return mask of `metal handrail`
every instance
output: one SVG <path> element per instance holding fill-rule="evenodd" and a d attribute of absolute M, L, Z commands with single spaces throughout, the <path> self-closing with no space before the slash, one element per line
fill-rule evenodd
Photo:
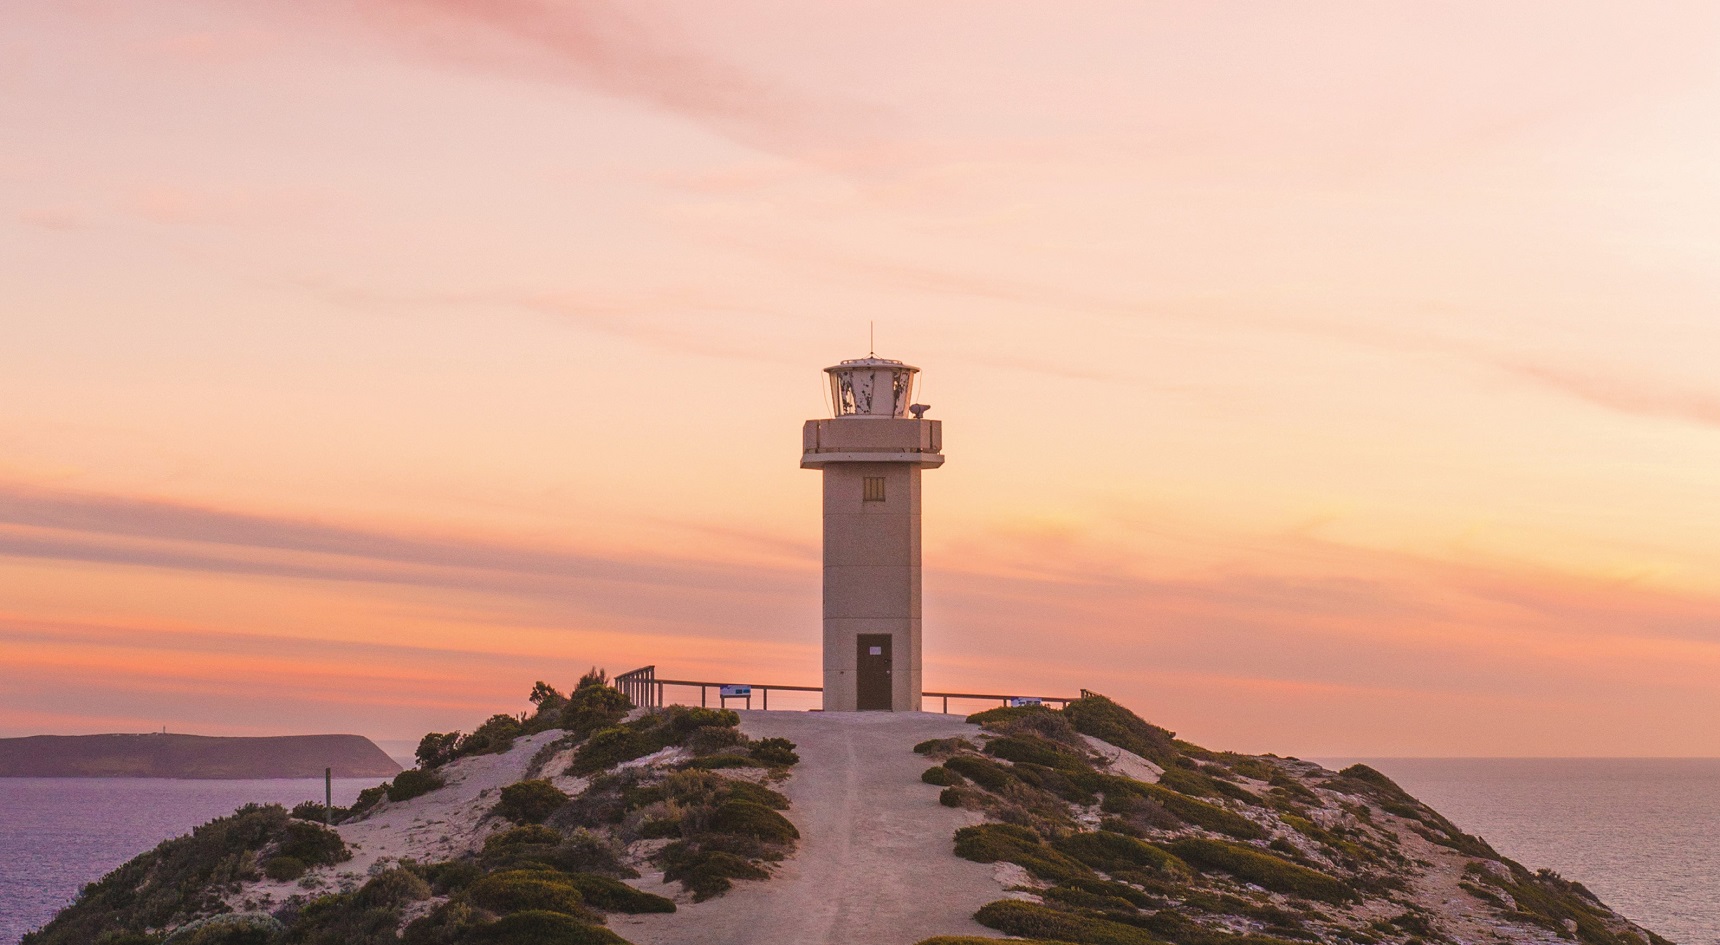
<path fill-rule="evenodd" d="M 708 706 L 709 688 L 718 688 L 720 705 L 725 707 L 729 698 L 746 699 L 746 708 L 751 709 L 751 696 L 721 696 L 723 686 L 744 686 L 761 694 L 763 710 L 768 710 L 768 697 L 771 690 L 798 692 L 823 692 L 823 687 L 664 679 L 655 678 L 655 666 L 649 666 L 613 677 L 612 684 L 625 693 L 635 705 L 647 708 L 661 708 L 665 703 L 666 686 L 699 687 L 701 695 L 700 706 Z M 1057 703 L 1061 709 L 1077 699 L 1068 697 L 1025 697 L 1017 695 L 925 691 L 921 696 L 942 699 L 942 714 L 949 714 L 949 702 L 951 698 L 997 701 L 1006 706 L 1014 699 L 1035 698 L 1042 703 Z M 1082 690 L 1083 697 L 1088 693 Z"/>

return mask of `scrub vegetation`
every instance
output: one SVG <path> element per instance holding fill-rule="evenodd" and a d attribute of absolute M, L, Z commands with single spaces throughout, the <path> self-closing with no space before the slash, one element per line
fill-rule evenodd
<path fill-rule="evenodd" d="M 942 789 L 940 802 L 984 813 L 986 822 L 956 831 L 953 851 L 967 860 L 1017 865 L 1025 876 L 1014 898 L 990 903 L 974 919 L 1000 933 L 1030 941 L 1099 945 L 1286 945 L 1295 942 L 1348 942 L 1360 945 L 1449 945 L 1474 939 L 1475 928 L 1455 929 L 1417 901 L 1411 878 L 1441 868 L 1461 875 L 1460 889 L 1491 908 L 1484 921 L 1586 945 L 1661 945 L 1664 941 L 1616 915 L 1580 886 L 1551 873 L 1529 873 L 1410 796 L 1378 771 L 1359 764 L 1335 773 L 1296 759 L 1214 752 L 1184 741 L 1103 696 L 1088 694 L 1059 711 L 1040 707 L 996 708 L 968 718 L 985 732 L 981 740 L 936 739 L 914 749 L 938 762 L 921 779 Z M 1124 749 L 1164 769 L 1153 783 L 1122 776 L 1109 769 L 1084 736 Z M 920 945 L 956 945 L 991 940 L 938 937 Z"/>
<path fill-rule="evenodd" d="M 793 851 L 799 838 L 784 795 L 769 787 L 799 761 L 795 744 L 780 738 L 753 740 L 738 730 L 739 716 L 728 710 L 675 707 L 641 714 L 595 669 L 567 696 L 540 681 L 531 692 L 532 713 L 493 716 L 471 732 L 431 733 L 418 745 L 418 766 L 363 792 L 350 808 L 248 806 L 138 857 L 89 887 L 50 924 L 24 938 L 28 945 L 577 945 L 626 942 L 605 925 L 610 914 L 675 912 L 675 901 L 628 884 L 649 861 L 699 901 L 723 894 L 737 881 L 769 879 L 772 865 Z M 461 760 L 513 750 L 520 738 L 545 734 L 526 778 L 494 792 L 480 848 L 442 863 L 383 858 L 364 875 L 324 870 L 352 858 L 339 832 L 321 823 L 355 824 L 393 805 L 410 804 L 459 780 Z M 241 911 L 245 891 L 259 883 L 293 884 L 267 911 Z"/>

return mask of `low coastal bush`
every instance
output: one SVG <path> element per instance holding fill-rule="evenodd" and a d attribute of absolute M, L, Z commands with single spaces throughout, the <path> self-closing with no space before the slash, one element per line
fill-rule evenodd
<path fill-rule="evenodd" d="M 583 896 L 567 877 L 551 871 L 521 869 L 492 873 L 472 883 L 465 893 L 468 900 L 479 907 L 498 914 L 526 911 L 550 911 L 574 917 L 587 922 L 598 921 L 598 917 L 584 906 Z"/>
<path fill-rule="evenodd" d="M 768 843 L 785 844 L 799 838 L 799 832 L 787 818 L 765 806 L 749 800 L 731 799 L 720 804 L 710 816 L 709 827 L 715 832 L 748 837 Z"/>
<path fill-rule="evenodd" d="M 500 800 L 494 809 L 494 813 L 517 824 L 540 824 L 569 801 L 569 796 L 547 780 L 532 779 L 505 786 L 500 793 Z"/>
<path fill-rule="evenodd" d="M 467 934 L 463 941 L 472 945 L 627 945 L 626 940 L 608 929 L 572 918 L 566 915 L 547 911 L 526 911 L 507 916 L 495 922 L 476 927 Z"/>
<path fill-rule="evenodd" d="M 942 765 L 938 765 L 927 769 L 921 776 L 921 780 L 926 783 L 938 786 L 949 787 L 965 783 L 964 779 L 954 771 Z"/>
<path fill-rule="evenodd" d="M 989 759 L 973 755 L 955 755 L 944 762 L 944 767 L 959 774 L 983 788 L 995 792 L 1003 790 L 1014 778 L 1008 768 Z"/>
<path fill-rule="evenodd" d="M 294 945 L 374 945 L 396 941 L 394 935 L 405 905 L 427 899 L 432 895 L 431 886 L 411 868 L 397 867 L 377 873 L 355 892 L 330 894 L 313 899 L 298 910 L 286 939 Z"/>
<path fill-rule="evenodd" d="M 186 924 L 162 940 L 163 945 L 267 945 L 275 940 L 284 930 L 282 923 L 270 916 L 250 913 L 217 915 Z"/>
<path fill-rule="evenodd" d="M 1188 875 L 1188 867 L 1175 856 L 1162 848 L 1122 834 L 1102 830 L 1071 833 L 1052 842 L 1054 849 L 1095 869 L 1110 873 L 1128 870 L 1143 870 L 1181 875 Z"/>
<path fill-rule="evenodd" d="M 800 759 L 796 751 L 796 744 L 786 738 L 772 737 L 758 740 L 752 743 L 748 749 L 751 757 L 770 766 L 781 767 L 792 766 L 799 763 Z"/>
<path fill-rule="evenodd" d="M 588 906 L 607 911 L 634 914 L 659 913 L 672 913 L 676 911 L 676 906 L 672 899 L 643 891 L 610 877 L 589 873 L 577 873 L 568 878 L 572 885 L 579 890 Z"/>
<path fill-rule="evenodd" d="M 445 782 L 440 776 L 432 772 L 420 769 L 409 769 L 399 773 L 387 786 L 386 795 L 391 802 L 401 802 L 424 795 L 444 786 Z"/>
<path fill-rule="evenodd" d="M 919 941 L 916 945 L 996 945 L 998 939 L 966 936 L 936 936 Z M 1065 943 L 1057 943 L 1044 940 L 1015 938 L 1016 945 L 1065 945 Z"/>
<path fill-rule="evenodd" d="M 1085 757 L 1068 748 L 1043 737 L 1034 735 L 1019 735 L 995 738 L 987 743 L 984 750 L 988 754 L 1011 762 L 1036 764 L 1052 768 L 1075 768 L 1086 767 L 1088 763 Z"/>
<path fill-rule="evenodd" d="M 363 789 L 348 810 L 346 819 L 351 819 L 359 817 L 366 813 L 386 798 L 389 786 L 389 781 L 382 784 Z"/>
<path fill-rule="evenodd" d="M 1255 822 L 1223 807 L 1193 798 L 1157 785 L 1133 782 L 1128 790 L 1155 802 L 1164 809 L 1182 820 L 1215 832 L 1246 840 L 1265 839 L 1268 832 Z"/>
<path fill-rule="evenodd" d="M 698 732 L 703 739 L 711 738 L 707 728 L 733 728 L 739 725 L 739 716 L 731 710 L 696 707 L 671 706 L 626 723 L 600 728 L 592 732 L 578 750 L 569 769 L 572 774 L 589 775 L 672 746 L 684 744 Z"/>
<path fill-rule="evenodd" d="M 731 753 L 727 752 L 695 758 L 686 763 L 684 767 L 697 770 L 715 770 L 741 768 L 763 768 L 769 765 L 749 754 Z"/>
<path fill-rule="evenodd" d="M 292 821 L 284 825 L 283 835 L 278 848 L 278 855 L 295 858 L 310 866 L 326 865 L 345 861 L 352 858 L 339 833 L 319 825 L 302 821 Z"/>
<path fill-rule="evenodd" d="M 163 842 L 150 851 L 136 857 L 81 890 L 73 906 L 24 939 L 31 945 L 87 945 L 107 935 L 138 934 L 182 924 L 201 913 L 225 908 L 222 892 L 244 880 L 258 878 L 256 863 L 261 850 L 284 839 L 290 815 L 279 805 L 247 805 L 229 816 L 217 818 L 192 830 L 191 834 Z"/>
<path fill-rule="evenodd" d="M 1254 805 L 1262 804 L 1260 798 L 1251 792 L 1235 784 L 1215 778 L 1203 772 L 1173 765 L 1165 769 L 1157 782 L 1160 786 L 1188 795 L 1207 798 L 1226 797 Z"/>
<path fill-rule="evenodd" d="M 1169 844 L 1169 850 L 1183 861 L 1202 869 L 1222 871 L 1242 880 L 1272 891 L 1338 904 L 1350 902 L 1358 897 L 1345 885 L 1332 877 L 1255 848 L 1201 837 L 1186 837 Z"/>
<path fill-rule="evenodd" d="M 1087 866 L 1045 845 L 1038 834 L 1029 828 L 1015 825 L 989 823 L 960 828 L 956 833 L 954 853 L 962 858 L 984 863 L 1003 861 L 1019 864 L 1037 878 L 1050 882 L 1078 882 L 1096 878 Z"/>
<path fill-rule="evenodd" d="M 965 738 L 953 737 L 932 739 L 920 742 L 913 747 L 913 752 L 933 756 L 954 754 L 964 750 L 976 750 L 974 745 Z"/>
<path fill-rule="evenodd" d="M 308 865 L 301 859 L 291 856 L 275 856 L 266 861 L 263 868 L 264 874 L 267 878 L 276 881 L 292 881 L 301 878 L 308 870 Z"/>
<path fill-rule="evenodd" d="M 1080 915 L 1018 900 L 1003 900 L 983 906 L 973 917 L 981 924 L 1010 935 L 1050 940 L 1078 945 L 1163 945 L 1156 937 L 1144 929 L 1112 921 Z"/>
<path fill-rule="evenodd" d="M 1101 740 L 1167 767 L 1182 753 L 1174 742 L 1174 733 L 1147 722 L 1126 708 L 1102 695 L 1089 694 L 1066 705 L 1062 715 L 1078 732 Z"/>
<path fill-rule="evenodd" d="M 679 882 L 694 895 L 694 902 L 701 902 L 732 889 L 732 879 L 760 880 L 769 878 L 769 873 L 762 867 L 737 854 L 702 847 L 683 841 L 665 848 L 662 854 L 665 881 Z"/>
<path fill-rule="evenodd" d="M 397 910 L 406 904 L 426 900 L 434 894 L 431 886 L 414 868 L 396 867 L 378 873 L 370 878 L 353 896 L 354 904 L 361 910 Z"/>
<path fill-rule="evenodd" d="M 560 710 L 559 726 L 581 739 L 601 729 L 619 724 L 633 707 L 626 695 L 619 690 L 598 681 L 599 677 L 587 674 Z"/>

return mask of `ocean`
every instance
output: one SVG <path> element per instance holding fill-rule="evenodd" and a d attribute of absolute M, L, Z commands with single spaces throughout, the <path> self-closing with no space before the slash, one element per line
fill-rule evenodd
<path fill-rule="evenodd" d="M 58 778 L 0 778 L 0 945 L 15 945 L 25 932 L 41 926 L 73 898 L 79 888 L 161 842 L 249 802 L 293 804 L 324 798 L 323 779 L 283 780 L 197 780 Z M 349 805 L 361 789 L 380 783 L 378 778 L 334 780 L 334 803 Z"/>
<path fill-rule="evenodd" d="M 1360 760 L 1381 771 L 1469 833 L 1482 835 L 1495 849 L 1533 869 L 1548 868 L 1581 883 L 1626 916 L 1681 945 L 1720 945 L 1720 759 L 1313 759 L 1334 768 Z"/>
<path fill-rule="evenodd" d="M 1720 945 L 1720 759 L 1317 759 L 1332 768 L 1362 760 L 1380 770 L 1470 832 L 1485 836 L 1498 850 L 1534 869 L 1549 868 L 1584 884 L 1622 912 L 1681 945 Z M 322 797 L 320 780 L 192 781 L 137 779 L 0 779 L 0 945 L 15 945 L 24 932 L 44 923 L 85 884 L 157 843 L 250 801 L 292 803 Z M 335 803 L 346 804 L 375 779 L 336 780 Z"/>

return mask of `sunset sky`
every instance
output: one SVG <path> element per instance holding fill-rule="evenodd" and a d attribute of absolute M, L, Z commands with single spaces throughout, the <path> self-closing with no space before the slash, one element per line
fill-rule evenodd
<path fill-rule="evenodd" d="M 654 663 L 665 676 L 817 684 L 820 591 L 818 474 L 798 468 L 801 421 L 826 414 L 820 368 L 867 351 L 919 365 L 949 461 L 925 478 L 926 685 L 932 689 L 1109 694 L 1187 738 L 1216 747 L 1306 755 L 1720 755 L 1720 4 L 1703 3 L 555 2 L 549 0 L 13 0 L 0 6 L 0 735 L 159 730 L 221 734 L 362 732 L 392 748 L 523 706 L 530 683 Z"/>

